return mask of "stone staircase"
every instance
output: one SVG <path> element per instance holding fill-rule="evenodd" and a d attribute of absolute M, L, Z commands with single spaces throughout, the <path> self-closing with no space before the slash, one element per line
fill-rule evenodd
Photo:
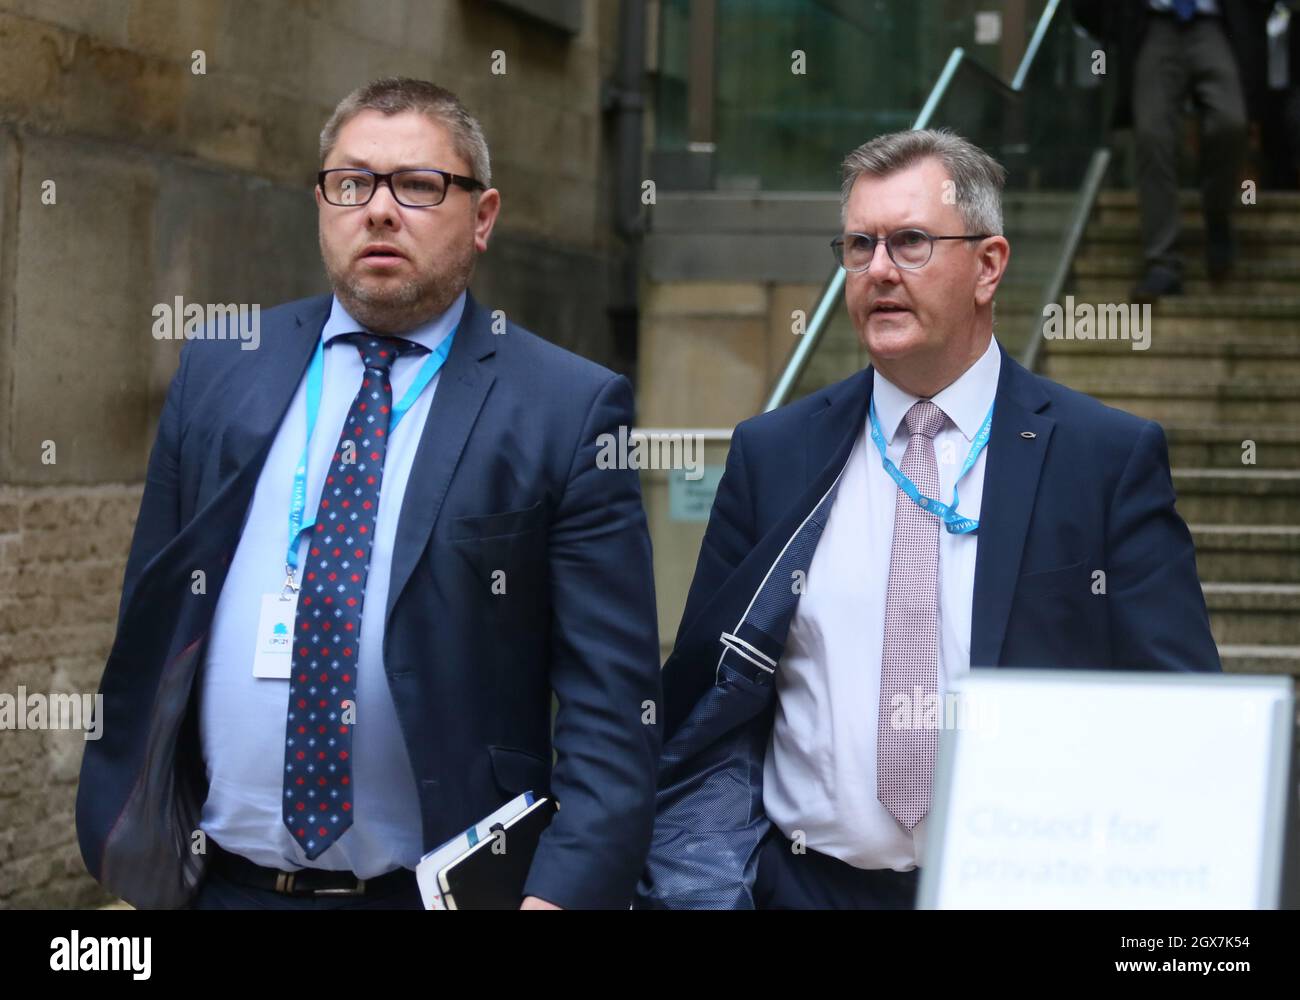
<path fill-rule="evenodd" d="M 1038 367 L 1043 374 L 1112 405 L 1161 422 L 1168 437 L 1178 509 L 1192 530 L 1211 624 L 1227 672 L 1300 674 L 1300 194 L 1259 192 L 1257 205 L 1241 207 L 1236 216 L 1239 250 L 1236 274 L 1217 289 L 1207 282 L 1203 260 L 1204 232 L 1195 192 L 1182 194 L 1186 272 L 1184 296 L 1166 298 L 1152 308 L 1149 350 L 1137 351 L 1125 340 L 1044 340 Z M 1070 291 L 1076 302 L 1124 303 L 1141 268 L 1136 199 L 1130 191 L 1101 194 L 1074 267 Z M 1254 464 L 1244 461 L 1247 441 L 1254 441 Z"/>

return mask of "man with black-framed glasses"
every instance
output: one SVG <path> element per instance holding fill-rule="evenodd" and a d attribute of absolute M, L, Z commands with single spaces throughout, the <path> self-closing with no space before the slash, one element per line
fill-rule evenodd
<path fill-rule="evenodd" d="M 674 649 L 663 670 L 665 714 L 657 825 L 638 901 L 646 907 L 907 908 L 914 905 L 924 850 L 939 727 L 964 724 L 947 698 L 954 679 L 976 666 L 1220 671 L 1187 527 L 1176 511 L 1164 434 L 1158 424 L 1118 411 L 1027 371 L 1003 350 L 994 335 L 993 301 L 1011 255 L 1000 206 L 1004 169 L 984 151 L 946 130 L 919 130 L 881 135 L 852 152 L 843 163 L 842 231 L 830 245 L 845 273 L 845 305 L 870 366 L 834 385 L 736 426 Z"/>
<path fill-rule="evenodd" d="M 109 889 L 139 907 L 252 908 L 420 908 L 414 870 L 420 858 L 528 791 L 561 805 L 536 847 L 518 901 L 522 908 L 627 908 L 650 838 L 658 741 L 659 654 L 650 547 L 636 467 L 602 468 L 599 443 L 634 423 L 630 382 L 522 329 L 468 294 L 476 258 L 486 250 L 501 207 L 480 125 L 451 92 L 424 81 L 382 78 L 345 97 L 322 131 L 316 190 L 321 255 L 333 292 L 266 311 L 259 350 L 243 351 L 237 338 L 187 341 L 164 407 L 124 581 L 118 635 L 104 675 L 104 736 L 86 749 L 76 819 L 86 867 Z"/>

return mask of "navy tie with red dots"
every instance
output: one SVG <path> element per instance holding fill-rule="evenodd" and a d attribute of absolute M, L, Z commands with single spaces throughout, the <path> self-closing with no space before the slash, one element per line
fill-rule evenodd
<path fill-rule="evenodd" d="M 365 369 L 361 387 L 352 403 L 324 485 L 304 567 L 296 613 L 288 700 L 284 789 L 284 822 L 309 859 L 316 859 L 346 831 L 353 823 L 352 734 L 356 711 L 358 651 L 365 587 L 374 533 L 392 403 L 390 368 L 400 354 L 425 348 L 415 342 L 356 332 L 336 339 L 352 343 L 361 353 Z"/>

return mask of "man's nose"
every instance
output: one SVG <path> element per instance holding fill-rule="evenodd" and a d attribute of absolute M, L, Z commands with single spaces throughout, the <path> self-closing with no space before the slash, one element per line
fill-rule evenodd
<path fill-rule="evenodd" d="M 896 278 L 897 266 L 889 255 L 885 239 L 878 239 L 873 250 L 873 255 L 868 267 L 863 273 L 875 280 L 881 280 L 891 276 Z M 878 262 L 881 266 L 878 270 L 877 266 Z"/>
<path fill-rule="evenodd" d="M 388 221 L 396 222 L 399 217 L 399 206 L 393 194 L 388 179 L 379 183 L 370 200 L 366 205 L 369 221 L 381 223 Z"/>

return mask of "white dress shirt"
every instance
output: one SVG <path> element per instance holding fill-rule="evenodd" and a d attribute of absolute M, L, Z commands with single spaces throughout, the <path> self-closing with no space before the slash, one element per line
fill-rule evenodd
<path fill-rule="evenodd" d="M 288 870 L 304 867 L 351 871 L 364 880 L 402 867 L 414 869 L 422 853 L 422 828 L 416 784 L 382 660 L 384 624 L 394 539 L 407 481 L 439 377 L 434 376 L 393 431 L 387 444 L 358 645 L 357 704 L 366 707 L 354 728 L 353 765 L 355 812 L 352 826 L 316 859 L 310 862 L 283 822 L 282 798 L 289 680 L 253 676 L 254 645 L 262 594 L 279 593 L 284 580 L 290 498 L 295 467 L 302 452 L 306 430 L 305 377 L 300 381 L 261 471 L 243 531 L 217 604 L 201 680 L 200 739 L 210 788 L 199 825 L 219 846 L 265 866 Z M 331 459 L 365 370 L 357 347 L 333 338 L 364 329 L 335 299 L 321 335 L 325 343 L 322 390 L 315 430 L 310 442 L 307 479 L 308 519 L 315 513 Z M 460 321 L 466 298 L 464 292 L 446 312 L 402 336 L 433 351 Z M 394 400 L 401 400 L 429 355 L 411 351 L 395 359 L 390 379 Z M 305 563 L 308 533 L 299 542 L 299 583 Z"/>
<path fill-rule="evenodd" d="M 876 740 L 886 598 L 898 488 L 883 467 L 865 421 L 846 466 L 825 528 L 813 557 L 776 676 L 778 703 L 765 761 L 763 799 L 769 819 L 792 841 L 801 830 L 808 847 L 863 869 L 909 870 L 921 864 L 928 815 L 909 833 L 877 799 Z M 934 440 L 943 503 L 950 503 L 955 482 L 996 393 L 1002 356 L 992 336 L 985 352 L 968 370 L 931 399 L 948 417 Z M 938 689 L 940 704 L 952 679 L 969 671 L 972 602 L 978 534 L 950 534 L 939 527 L 939 646 Z M 903 417 L 919 399 L 894 385 L 875 370 L 873 395 L 889 458 L 900 467 L 909 436 Z M 958 514 L 979 519 L 987 446 L 960 483 Z"/>

